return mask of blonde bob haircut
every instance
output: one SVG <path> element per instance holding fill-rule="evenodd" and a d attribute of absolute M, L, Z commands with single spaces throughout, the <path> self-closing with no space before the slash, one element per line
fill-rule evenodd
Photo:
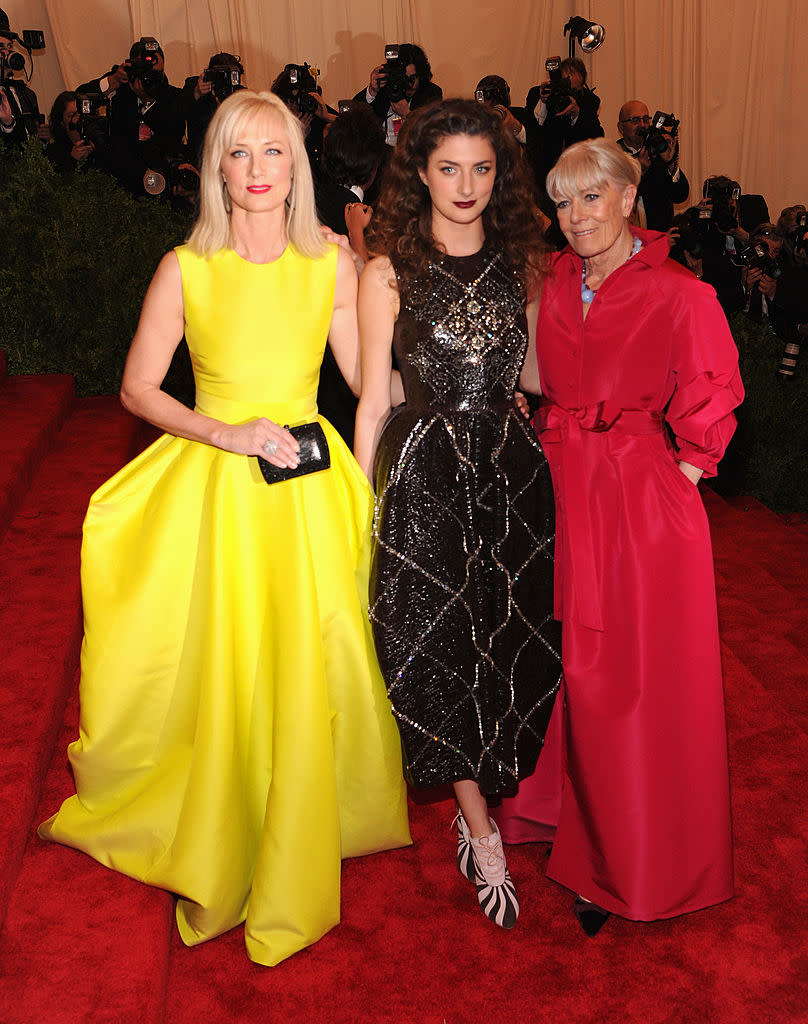
<path fill-rule="evenodd" d="M 315 208 L 313 183 L 300 123 L 279 98 L 271 93 L 240 90 L 224 100 L 217 110 L 206 132 L 202 160 L 199 215 L 187 242 L 193 251 L 206 258 L 231 245 L 230 211 L 231 205 L 221 173 L 221 165 L 224 154 L 236 141 L 245 128 L 256 123 L 280 122 L 288 139 L 292 161 L 292 181 L 286 204 L 286 238 L 302 255 L 312 258 L 322 257 L 327 249 Z"/>
<path fill-rule="evenodd" d="M 641 169 L 638 161 L 613 142 L 599 138 L 576 143 L 565 150 L 546 178 L 546 191 L 551 200 L 556 202 L 580 190 L 590 188 L 601 189 L 610 184 L 621 191 L 630 185 L 638 186 L 641 176 Z"/>

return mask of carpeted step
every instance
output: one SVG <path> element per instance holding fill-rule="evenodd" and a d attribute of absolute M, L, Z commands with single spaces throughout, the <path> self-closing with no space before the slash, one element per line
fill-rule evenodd
<path fill-rule="evenodd" d="M 0 837 L 0 923 L 30 829 L 77 662 L 81 633 L 79 562 L 82 522 L 90 494 L 128 459 L 137 421 L 123 410 L 115 398 L 81 399 L 41 466 L 0 546 L 0 633 L 4 651 L 0 671 L 0 721 L 4 722 L 3 753 L 0 763 L 0 806 L 4 807 Z"/>
<path fill-rule="evenodd" d="M 163 1024 L 173 904 L 171 896 L 107 869 L 84 854 L 59 845 L 45 842 L 31 833 L 0 938 L 0 962 L 14 967 L 4 975 L 0 971 L 0 1006 L 4 1007 L 3 1021 L 57 1024 L 121 1024 L 122 1020 L 145 1024 Z M 78 728 L 78 700 L 74 688 L 46 779 L 43 796 L 35 814 L 37 822 L 49 816 L 74 790 L 65 751 Z M 207 1013 L 201 1019 L 216 1019 Z"/>
<path fill-rule="evenodd" d="M 0 506 L 0 539 L 4 533 L 21 503 L 41 460 L 75 403 L 75 385 L 72 377 L 65 375 L 0 376 Z"/>

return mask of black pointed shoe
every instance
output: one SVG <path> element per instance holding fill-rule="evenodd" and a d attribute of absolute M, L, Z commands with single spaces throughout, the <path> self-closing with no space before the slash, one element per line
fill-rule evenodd
<path fill-rule="evenodd" d="M 595 937 L 611 914 L 607 911 L 595 904 L 587 901 L 578 895 L 576 895 L 573 908 L 576 917 L 586 935 L 590 937 Z"/>

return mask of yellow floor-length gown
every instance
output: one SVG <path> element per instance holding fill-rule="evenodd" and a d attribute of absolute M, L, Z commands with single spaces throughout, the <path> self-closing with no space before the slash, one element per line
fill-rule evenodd
<path fill-rule="evenodd" d="M 409 840 L 399 738 L 376 661 L 366 612 L 372 491 L 335 429 L 321 418 L 331 451 L 331 469 L 267 486 L 253 457 L 232 454 L 205 444 L 165 435 L 94 493 L 86 518 L 82 554 L 85 636 L 82 653 L 80 738 L 68 748 L 78 791 L 39 830 L 40 836 L 78 848 L 111 868 L 178 894 L 177 921 L 186 944 L 202 942 L 244 921 L 248 955 L 269 966 L 314 942 L 339 921 L 340 859 L 406 845 Z M 320 260 L 305 259 L 291 245 L 271 264 L 250 264 L 227 248 L 208 260 L 179 247 L 188 342 L 196 379 L 198 412 L 239 424 L 262 415 L 286 425 L 315 420 L 318 374 L 333 308 L 337 247 Z"/>

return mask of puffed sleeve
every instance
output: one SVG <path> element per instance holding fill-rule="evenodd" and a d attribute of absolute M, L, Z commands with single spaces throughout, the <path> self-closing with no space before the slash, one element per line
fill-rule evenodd
<path fill-rule="evenodd" d="M 725 316 L 712 288 L 694 279 L 681 289 L 672 325 L 674 333 L 672 351 L 675 388 L 667 410 L 666 419 L 674 434 L 679 451 L 679 458 L 703 470 L 705 476 L 713 476 L 735 429 L 736 421 L 733 411 L 743 401 L 744 391 L 738 365 L 738 353 Z"/>

